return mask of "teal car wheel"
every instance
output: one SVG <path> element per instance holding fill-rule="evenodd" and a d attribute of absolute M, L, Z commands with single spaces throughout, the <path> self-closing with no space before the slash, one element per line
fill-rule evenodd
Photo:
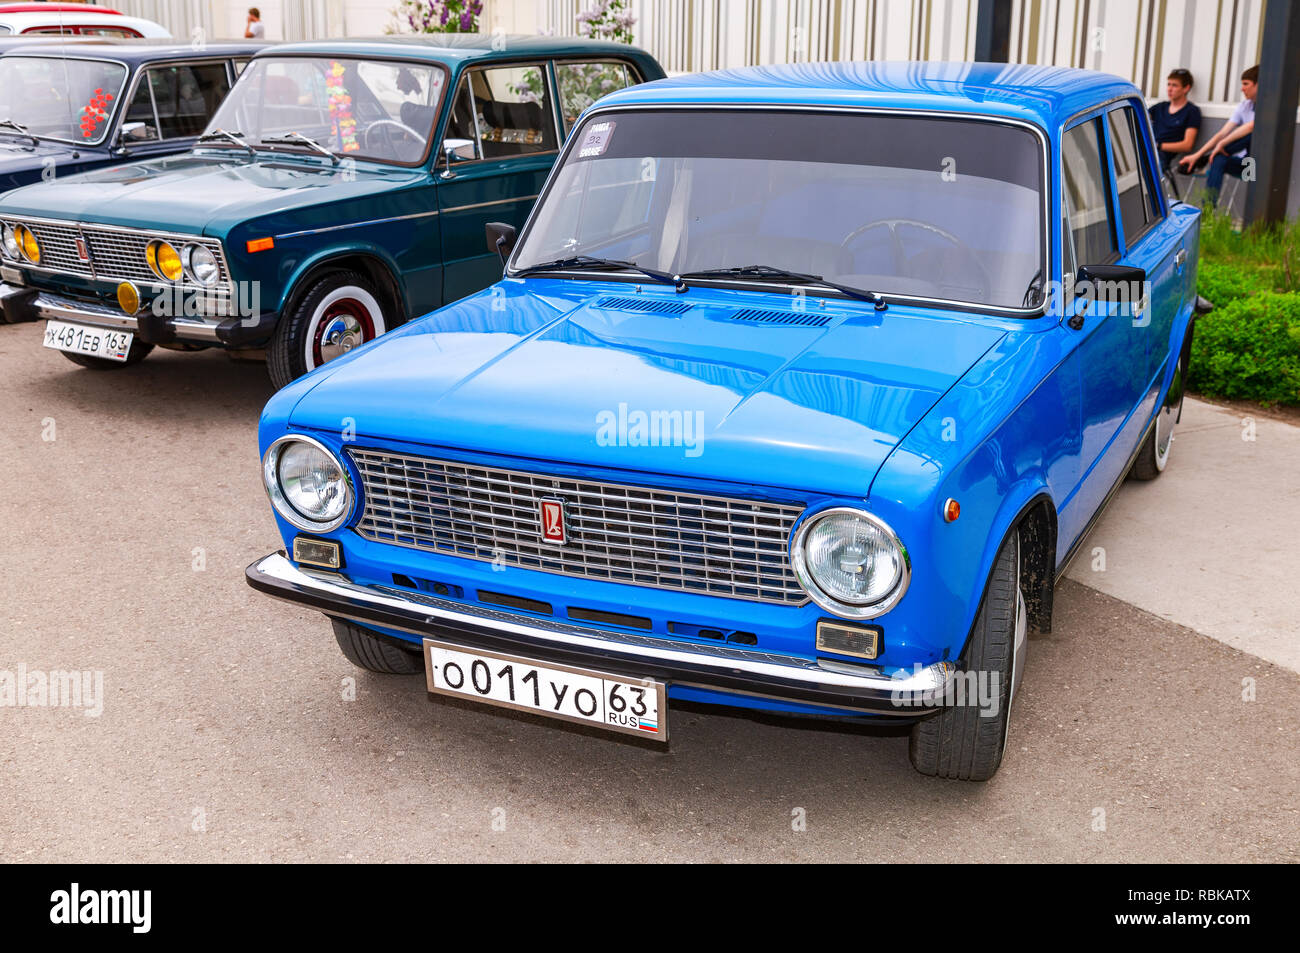
<path fill-rule="evenodd" d="M 389 324 L 378 292 L 368 280 L 356 272 L 340 271 L 327 274 L 314 281 L 291 307 L 278 326 L 268 354 L 268 368 L 273 383 L 279 388 L 319 366 L 344 355 L 385 332 Z"/>

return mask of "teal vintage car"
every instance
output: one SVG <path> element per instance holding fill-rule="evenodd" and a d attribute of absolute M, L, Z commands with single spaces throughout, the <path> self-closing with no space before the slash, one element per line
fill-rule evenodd
<path fill-rule="evenodd" d="M 141 361 L 155 346 L 183 350 L 219 347 L 243 351 L 265 349 L 270 376 L 278 387 L 402 323 L 499 280 L 502 261 L 483 245 L 487 221 L 523 224 L 577 115 L 602 94 L 665 75 L 651 55 L 627 45 L 573 38 L 443 35 L 322 41 L 272 47 L 253 58 L 193 150 L 185 154 L 64 178 L 11 191 L 0 204 L 0 308 L 6 321 L 46 320 L 44 343 L 82 366 L 111 370 Z"/>

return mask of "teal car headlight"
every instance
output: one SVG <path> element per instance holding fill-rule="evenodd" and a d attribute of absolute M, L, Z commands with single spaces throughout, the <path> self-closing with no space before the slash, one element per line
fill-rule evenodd
<path fill-rule="evenodd" d="M 0 225 L 0 245 L 3 249 L 3 254 L 6 258 L 16 261 L 21 259 L 21 250 L 12 226 L 6 225 Z"/>
<path fill-rule="evenodd" d="M 873 514 L 855 508 L 837 507 L 813 515 L 800 524 L 791 543 L 791 557 L 795 574 L 814 602 L 828 611 L 845 618 L 863 619 L 878 616 L 889 610 L 902 598 L 910 579 L 910 564 L 906 549 L 888 524 Z"/>
<path fill-rule="evenodd" d="M 264 456 L 263 473 L 266 490 L 276 511 L 292 525 L 310 532 L 328 532 L 343 524 L 351 511 L 354 495 L 350 477 L 341 460 L 322 444 L 310 438 L 301 436 L 285 436 L 274 442 Z"/>
<path fill-rule="evenodd" d="M 185 271 L 191 279 L 202 285 L 210 287 L 216 284 L 220 275 L 220 270 L 216 257 L 210 249 L 202 245 L 196 244 L 188 244 L 183 248 L 182 257 Z"/>

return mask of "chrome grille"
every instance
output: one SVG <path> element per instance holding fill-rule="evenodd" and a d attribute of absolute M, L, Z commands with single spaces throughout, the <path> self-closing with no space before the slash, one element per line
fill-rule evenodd
<path fill-rule="evenodd" d="M 168 240 L 180 251 L 183 244 L 194 243 L 203 245 L 213 251 L 219 266 L 220 276 L 216 285 L 207 290 L 215 292 L 228 292 L 230 283 L 228 270 L 221 241 L 214 239 L 166 233 L 147 232 L 88 224 L 65 224 L 48 221 L 17 218 L 4 218 L 5 223 L 12 225 L 22 224 L 33 230 L 41 249 L 41 269 L 74 274 L 106 281 L 129 280 L 148 288 L 165 285 L 150 270 L 144 254 L 148 243 L 156 239 Z M 76 246 L 76 239 L 79 234 L 86 241 L 91 263 L 81 261 Z M 193 290 L 201 287 L 186 279 L 183 286 Z"/>
<path fill-rule="evenodd" d="M 90 276 L 92 271 L 89 263 L 81 262 L 76 243 L 79 231 L 76 226 L 67 226 L 42 223 L 31 223 L 27 225 L 36 237 L 40 250 L 40 267 Z"/>
<path fill-rule="evenodd" d="M 788 605 L 802 605 L 809 599 L 794 577 L 786 554 L 790 532 L 803 507 L 550 476 L 353 447 L 348 452 L 361 477 L 366 503 L 356 531 L 366 539 L 419 549 L 573 576 Z M 568 541 L 561 546 L 541 541 L 541 501 L 559 499 L 565 503 Z"/>

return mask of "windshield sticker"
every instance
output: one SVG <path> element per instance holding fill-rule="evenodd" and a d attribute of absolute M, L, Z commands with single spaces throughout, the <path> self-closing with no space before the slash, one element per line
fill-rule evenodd
<path fill-rule="evenodd" d="M 343 153 L 357 151 L 360 147 L 356 133 L 357 122 L 352 113 L 352 99 L 343 79 L 346 67 L 340 62 L 331 60 L 331 70 L 326 82 L 329 93 L 329 102 L 328 106 L 332 121 L 332 133 L 340 141 Z"/>
<path fill-rule="evenodd" d="M 593 157 L 603 155 L 609 147 L 616 124 L 616 121 L 602 121 L 591 125 L 586 130 L 578 151 L 579 158 Z"/>
<path fill-rule="evenodd" d="M 80 127 L 84 138 L 89 139 L 93 137 L 96 127 L 107 119 L 111 101 L 115 97 L 110 93 L 105 93 L 102 88 L 96 88 L 87 105 L 83 108 Z"/>

